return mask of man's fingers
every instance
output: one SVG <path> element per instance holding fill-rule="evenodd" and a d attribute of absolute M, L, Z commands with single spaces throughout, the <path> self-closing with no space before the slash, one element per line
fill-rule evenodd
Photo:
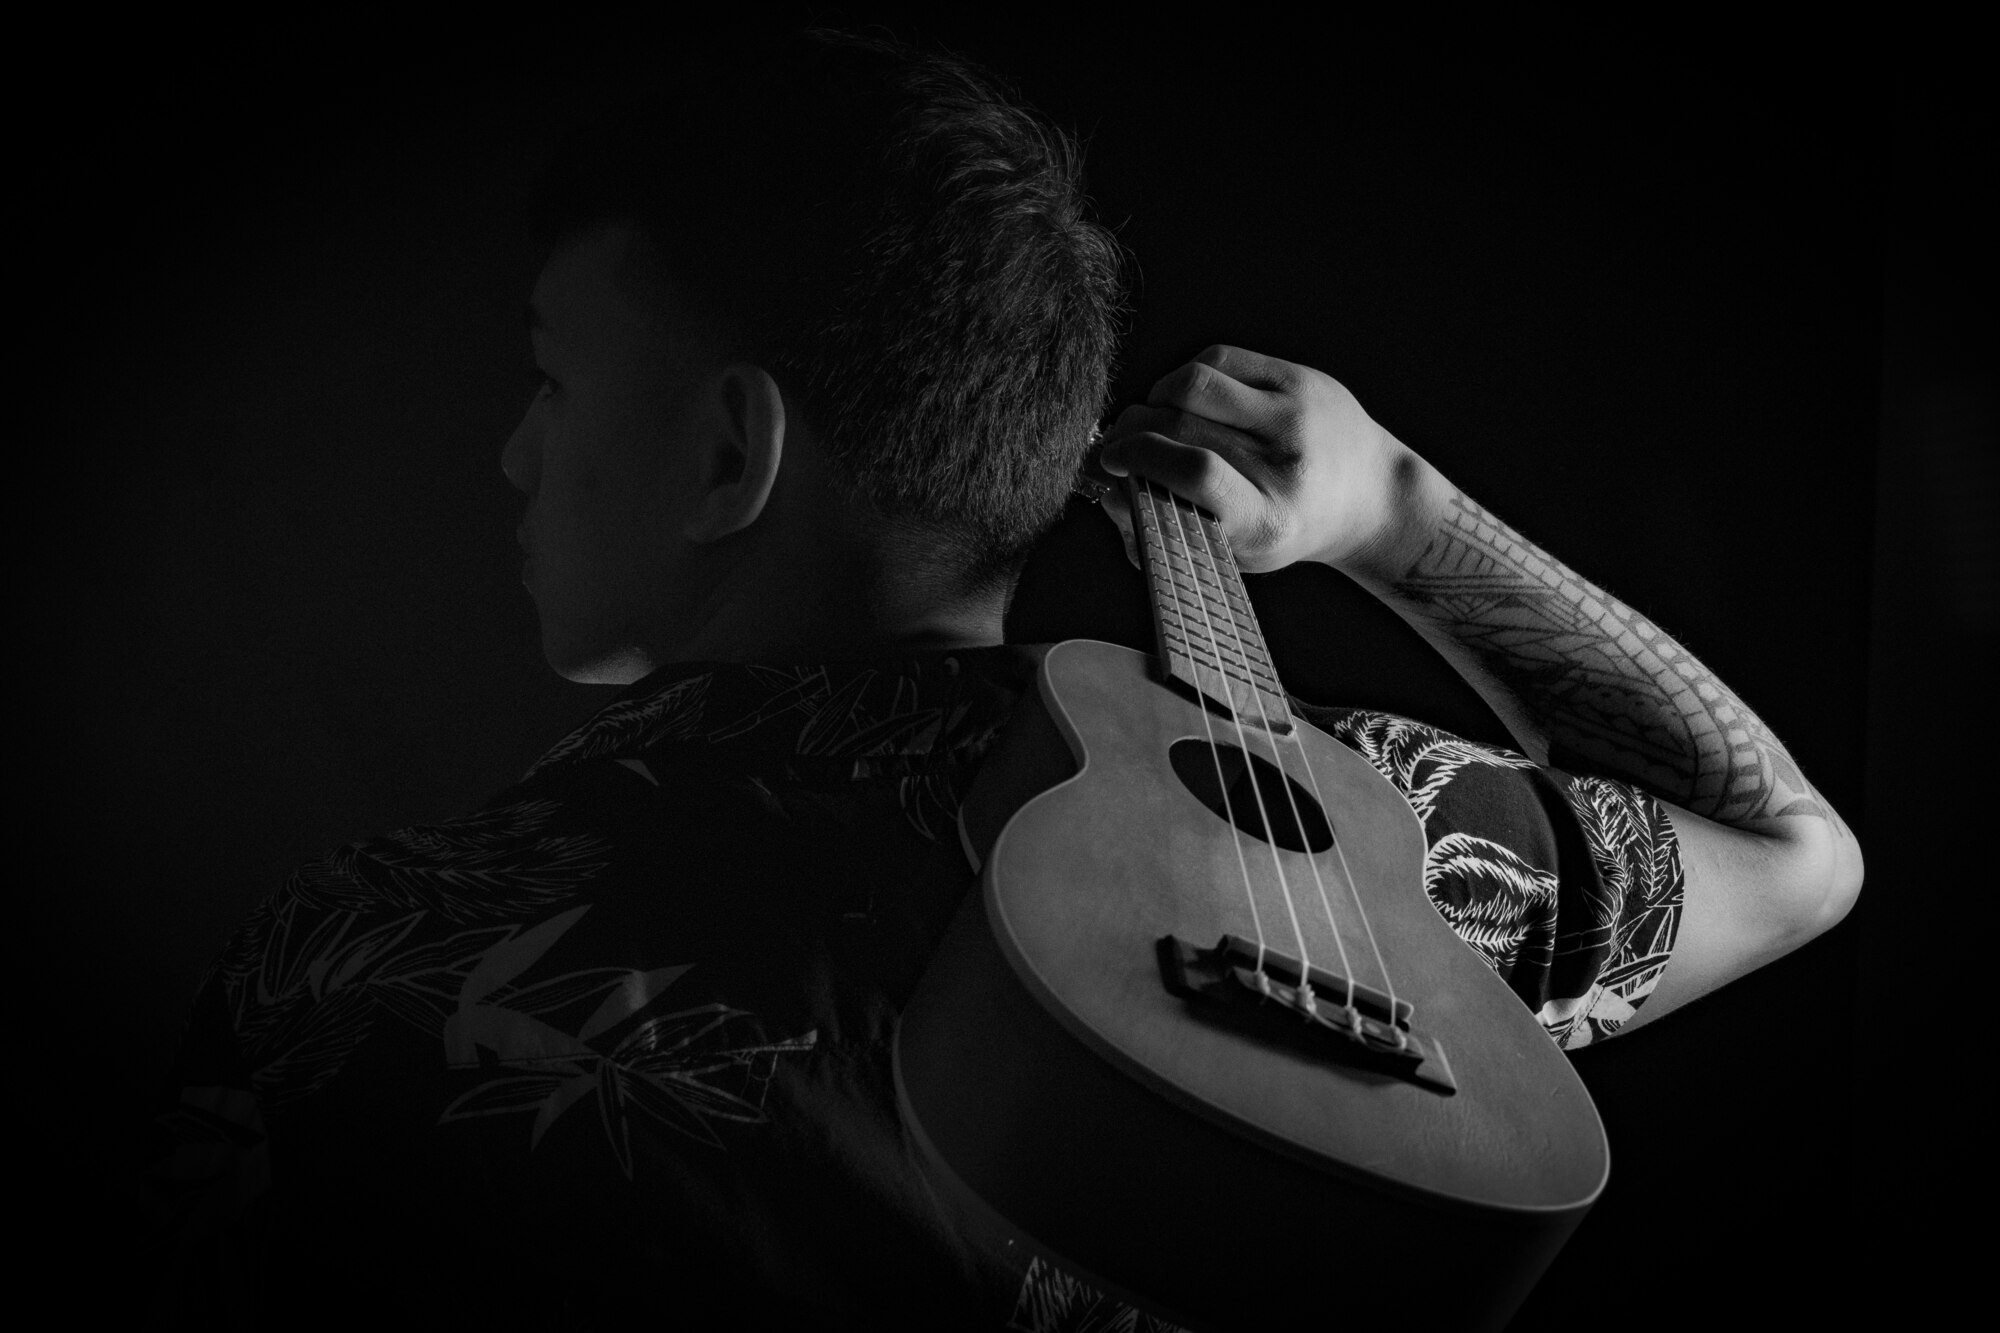
<path fill-rule="evenodd" d="M 1275 394 L 1243 382 L 1214 365 L 1198 360 L 1183 365 L 1154 383 L 1146 401 L 1150 407 L 1178 410 L 1242 430 L 1256 432 L 1269 429 L 1280 407 Z"/>
<path fill-rule="evenodd" d="M 1130 470 L 1128 459 L 1135 442 L 1146 436 L 1158 436 L 1215 452 L 1239 472 L 1257 476 L 1263 469 L 1263 455 L 1268 448 L 1247 432 L 1206 417 L 1173 408 L 1135 405 L 1123 409 L 1113 424 L 1099 455 L 1103 468 L 1114 475 L 1121 475 Z"/>
<path fill-rule="evenodd" d="M 1255 513 L 1263 499 L 1254 484 L 1216 450 L 1175 440 L 1157 432 L 1145 431 L 1120 438 L 1116 468 L 1107 458 L 1106 469 L 1150 480 L 1219 516 L 1226 526 Z"/>
<path fill-rule="evenodd" d="M 1206 365 L 1235 381 L 1252 389 L 1282 394 L 1297 394 L 1305 387 L 1309 372 L 1297 364 L 1275 357 L 1230 345 L 1216 344 L 1204 349 L 1190 364 Z"/>
<path fill-rule="evenodd" d="M 1274 568 L 1297 555 L 1290 550 L 1308 460 L 1306 418 L 1325 397 L 1318 373 L 1286 361 L 1226 345 L 1214 345 L 1154 384 L 1145 404 L 1124 408 L 1110 428 L 1099 455 L 1101 468 L 1110 475 L 1141 477 L 1217 515 L 1245 569 Z M 1113 516 L 1129 532 L 1129 514 L 1114 509 Z"/>

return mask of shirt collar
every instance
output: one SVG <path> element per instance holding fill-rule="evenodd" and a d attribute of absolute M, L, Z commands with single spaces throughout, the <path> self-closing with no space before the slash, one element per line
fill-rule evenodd
<path fill-rule="evenodd" d="M 1034 658 L 1018 646 L 1000 646 L 917 653 L 879 660 L 773 665 L 703 662 L 666 664 L 626 689 L 619 698 L 550 749 L 525 775 L 531 777 L 599 757 L 630 758 L 664 749 L 704 751 L 739 764 L 846 768 L 858 777 L 916 755 L 934 763 L 968 747 L 982 750 L 1031 679 Z"/>

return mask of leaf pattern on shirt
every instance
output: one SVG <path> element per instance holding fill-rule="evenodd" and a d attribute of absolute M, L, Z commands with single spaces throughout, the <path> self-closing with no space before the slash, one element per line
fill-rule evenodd
<path fill-rule="evenodd" d="M 427 1033 L 439 1032 L 469 978 L 524 928 L 507 922 L 571 897 L 606 866 L 609 848 L 604 839 L 586 835 L 551 836 L 546 829 L 561 807 L 550 800 L 518 800 L 440 825 L 417 826 L 339 849 L 299 870 L 251 915 L 214 965 L 255 1087 L 274 1106 L 308 1097 L 335 1077 L 385 1014 Z M 484 921 L 482 925 L 442 934 L 439 925 Z"/>
<path fill-rule="evenodd" d="M 1426 827 L 1430 824 L 1439 798 L 1463 769 L 1477 765 L 1516 770 L 1534 770 L 1537 765 L 1523 756 L 1449 735 L 1429 726 L 1390 714 L 1358 712 L 1350 713 L 1333 734 L 1361 754 L 1402 792 Z"/>
<path fill-rule="evenodd" d="M 493 1115 L 535 1113 L 528 1137 L 531 1152 L 563 1114 L 594 1097 L 609 1148 L 627 1180 L 636 1178 L 632 1129 L 635 1119 L 649 1120 L 711 1147 L 722 1147 L 713 1121 L 765 1123 L 764 1101 L 780 1055 L 809 1053 L 817 1045 L 817 1032 L 771 1041 L 748 1011 L 713 1002 L 633 1022 L 693 966 L 684 964 L 638 972 L 602 968 L 554 976 L 525 987 L 515 984 L 586 910 L 578 908 L 492 950 L 482 968 L 466 979 L 459 1009 L 446 1021 L 441 1034 L 449 1067 L 486 1070 L 478 1051 L 491 1052 L 493 1067 L 510 1072 L 482 1080 L 443 1109 L 440 1125 Z M 597 1004 L 573 1031 L 548 1019 L 553 1012 L 595 999 Z"/>
<path fill-rule="evenodd" d="M 542 831 L 561 809 L 555 801 L 527 799 L 500 805 L 442 824 L 414 826 L 340 848 L 294 872 L 285 892 L 308 907 L 377 911 L 393 906 L 437 912 L 453 922 L 529 914 L 569 897 L 607 865 L 608 843 L 588 835 L 550 836 Z"/>
<path fill-rule="evenodd" d="M 1610 935 L 1610 958 L 1598 971 L 1584 995 L 1545 1005 L 1540 1017 L 1566 1048 L 1572 1049 L 1617 1032 L 1659 983 L 1677 935 L 1684 880 L 1672 828 L 1656 804 L 1626 784 L 1594 777 L 1572 779 L 1563 792 L 1582 829 L 1598 872 L 1594 888 Z"/>
<path fill-rule="evenodd" d="M 478 1044 L 492 1043 L 500 1068 L 526 1072 L 485 1080 L 452 1102 L 440 1115 L 440 1124 L 489 1115 L 534 1112 L 528 1147 L 538 1147 L 545 1133 L 567 1110 L 595 1096 L 609 1149 L 627 1180 L 636 1178 L 632 1126 L 640 1116 L 710 1147 L 723 1147 L 712 1121 L 767 1122 L 763 1102 L 779 1056 L 811 1052 L 817 1044 L 817 1031 L 773 1042 L 741 1037 L 739 1029 L 757 1030 L 754 1018 L 745 1011 L 718 1003 L 698 1006 L 656 1018 L 609 1050 L 598 1049 L 518 1014 L 503 1010 L 504 1021 L 484 1026 Z M 665 1029 L 668 1039 L 657 1048 L 646 1045 Z"/>
<path fill-rule="evenodd" d="M 550 948 L 589 910 L 586 904 L 539 922 L 469 930 L 399 949 L 429 914 L 419 911 L 375 923 L 356 911 L 317 912 L 294 900 L 273 904 L 259 933 L 264 948 L 254 970 L 222 969 L 253 1085 L 268 1105 L 281 1108 L 326 1086 L 386 1014 L 440 1041 L 445 1067 L 481 1068 L 477 1049 L 492 1051 L 500 1068 L 523 1072 L 479 1084 L 447 1107 L 439 1123 L 530 1108 L 537 1112 L 531 1145 L 570 1107 L 595 1092 L 612 1151 L 628 1179 L 632 1174 L 630 1118 L 638 1113 L 707 1144 L 718 1144 L 710 1120 L 763 1121 L 762 1102 L 779 1055 L 813 1049 L 817 1033 L 771 1041 L 748 1012 L 715 1002 L 640 1021 L 640 1016 L 690 965 L 647 970 L 597 967 L 525 981 Z M 564 1011 L 587 1012 L 572 1029 L 553 1020 Z"/>
<path fill-rule="evenodd" d="M 1037 1256 L 1030 1259 L 1007 1327 L 1020 1333 L 1187 1333 L 1181 1327 L 1144 1312 L 1101 1291 L 1073 1275 Z"/>
<path fill-rule="evenodd" d="M 610 754 L 631 753 L 662 741 L 691 739 L 698 735 L 712 673 L 702 673 L 673 680 L 654 690 L 618 700 L 597 713 L 548 750 L 523 774 L 523 783 L 547 769 Z"/>
<path fill-rule="evenodd" d="M 257 912 L 218 965 L 219 980 L 234 1017 L 239 1045 L 255 1088 L 269 1106 L 282 1106 L 309 1096 L 330 1082 L 371 1032 L 378 1017 L 388 1014 L 426 1032 L 439 1031 L 461 988 L 490 948 L 518 934 L 518 924 L 473 928 L 404 948 L 397 948 L 430 915 L 420 910 L 380 920 L 352 910 L 326 911 L 281 893 Z"/>
<path fill-rule="evenodd" d="M 1424 889 L 1455 932 L 1503 976 L 1521 960 L 1524 951 L 1536 950 L 1544 962 L 1553 946 L 1558 898 L 1557 878 L 1547 870 L 1532 865 L 1504 845 L 1460 831 L 1440 837 L 1427 853 Z"/>
<path fill-rule="evenodd" d="M 868 667 L 747 665 L 735 668 L 755 689 L 725 688 L 717 683 L 723 673 L 711 671 L 687 676 L 611 705 L 552 748 L 529 771 L 528 776 L 610 755 L 651 776 L 637 755 L 650 747 L 680 743 L 709 747 L 753 741 L 765 753 L 785 756 L 788 777 L 844 782 L 880 778 L 896 781 L 899 804 L 913 830 L 930 842 L 952 829 L 959 808 L 962 782 L 936 771 L 945 755 L 960 766 L 975 762 L 1005 728 L 1007 714 L 949 694 L 930 703 L 921 675 Z M 953 665 L 942 674 L 948 680 L 958 676 Z M 929 697 L 939 698 L 932 676 Z"/>
<path fill-rule="evenodd" d="M 1565 909 L 1578 925 L 1566 926 L 1565 951 L 1606 951 L 1609 955 L 1584 984 L 1584 993 L 1549 995 L 1537 1009 L 1537 1018 L 1557 1043 L 1570 1050 L 1616 1032 L 1657 984 L 1676 937 L 1683 881 L 1676 843 L 1659 805 L 1627 784 L 1589 776 L 1565 778 L 1559 785 L 1583 832 L 1597 874 L 1560 881 L 1556 867 L 1536 867 L 1496 840 L 1438 826 L 1439 807 L 1453 781 L 1473 766 L 1532 771 L 1538 766 L 1518 754 L 1454 737 L 1427 725 L 1393 715 L 1355 710 L 1339 718 L 1330 729 L 1403 793 L 1424 826 L 1427 840 L 1425 891 L 1450 925 L 1504 977 L 1529 969 L 1548 974 L 1554 961 L 1560 883 L 1585 896 Z"/>

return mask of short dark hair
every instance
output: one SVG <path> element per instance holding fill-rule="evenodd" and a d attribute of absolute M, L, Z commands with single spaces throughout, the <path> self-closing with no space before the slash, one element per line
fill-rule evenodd
<path fill-rule="evenodd" d="M 758 361 L 779 379 L 823 439 L 850 500 L 918 539 L 930 567 L 964 589 L 991 586 L 1016 574 L 1031 545 L 1060 515 L 1105 404 L 1125 306 L 1119 244 L 1090 214 L 1076 144 L 964 60 L 877 37 L 815 29 L 704 54 L 703 65 L 638 98 L 611 98 L 569 136 L 538 194 L 537 234 L 550 245 L 599 223 L 630 220 L 656 242 L 675 285 L 732 356 Z"/>

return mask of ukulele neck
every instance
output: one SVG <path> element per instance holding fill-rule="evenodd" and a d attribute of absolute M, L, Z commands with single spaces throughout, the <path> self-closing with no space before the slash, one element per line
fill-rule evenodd
<path fill-rule="evenodd" d="M 1164 678 L 1182 683 L 1210 707 L 1239 724 L 1282 736 L 1293 730 L 1289 708 L 1235 562 L 1216 516 L 1157 485 L 1135 477 L 1127 480 L 1138 546 L 1147 572 L 1156 644 L 1155 665 Z"/>

